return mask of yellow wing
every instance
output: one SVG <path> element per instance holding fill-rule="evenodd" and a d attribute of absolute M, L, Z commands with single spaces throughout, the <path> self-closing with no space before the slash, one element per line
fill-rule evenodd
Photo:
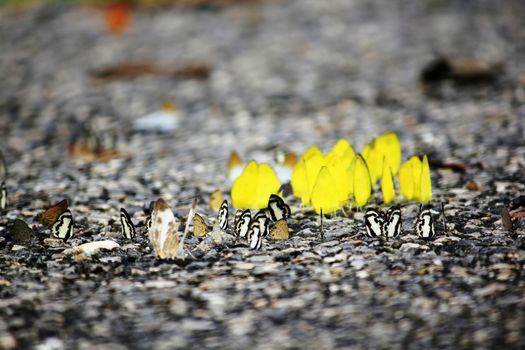
<path fill-rule="evenodd" d="M 429 202 L 432 198 L 432 188 L 430 172 L 429 166 L 428 159 L 426 155 L 424 155 L 421 169 L 420 182 L 420 196 L 419 200 L 422 202 Z"/>
<path fill-rule="evenodd" d="M 411 169 L 411 165 L 409 161 L 405 161 L 401 166 L 399 170 L 399 186 L 401 194 L 408 200 L 412 200 L 414 196 L 414 187 Z"/>
<path fill-rule="evenodd" d="M 387 132 L 380 137 L 383 145 L 383 155 L 385 156 L 385 160 L 389 166 L 393 175 L 397 174 L 400 166 L 401 158 L 402 154 L 400 141 L 395 132 Z"/>
<path fill-rule="evenodd" d="M 388 165 L 386 161 L 384 161 L 383 164 L 383 172 L 381 182 L 381 186 L 383 197 L 383 202 L 386 204 L 392 202 L 395 197 L 395 192 L 394 187 L 391 170 L 390 166 Z"/>
<path fill-rule="evenodd" d="M 232 203 L 235 208 L 250 208 L 255 201 L 256 195 L 259 171 L 257 163 L 253 160 L 248 163 L 248 164 L 241 175 L 236 179 L 232 186 L 231 193 Z"/>
<path fill-rule="evenodd" d="M 327 167 L 323 166 L 320 171 L 312 191 L 311 197 L 311 201 L 316 213 L 320 214 L 322 209 L 323 214 L 329 214 L 334 212 L 340 208 L 340 203 L 338 195 L 334 185 L 335 181 L 329 171 Z"/>
<path fill-rule="evenodd" d="M 354 202 L 355 206 L 359 208 L 365 205 L 371 196 L 371 191 L 372 185 L 371 183 L 369 170 L 366 162 L 360 154 L 354 158 L 353 172 L 353 190 Z"/>
<path fill-rule="evenodd" d="M 417 201 L 420 201 L 421 195 L 421 178 L 422 164 L 420 159 L 416 156 L 412 156 L 409 160 L 411 168 L 411 174 L 413 181 L 413 199 Z"/>
<path fill-rule="evenodd" d="M 260 163 L 258 169 L 258 175 L 257 188 L 256 192 L 255 199 L 250 208 L 255 209 L 259 209 L 266 208 L 268 204 L 268 200 L 271 194 L 277 193 L 281 184 L 275 172 L 271 166 L 267 163 Z"/>
<path fill-rule="evenodd" d="M 309 186 L 308 185 L 306 175 L 306 171 L 305 160 L 301 159 L 298 164 L 294 167 L 291 178 L 291 183 L 294 195 L 302 200 L 304 205 L 304 201 L 303 199 L 308 191 Z"/>
<path fill-rule="evenodd" d="M 346 168 L 341 160 L 342 159 L 333 152 L 326 157 L 325 161 L 325 165 L 330 172 L 335 182 L 334 183 L 338 196 L 340 202 L 340 206 L 343 206 L 350 197 L 350 182 L 349 184 Z"/>

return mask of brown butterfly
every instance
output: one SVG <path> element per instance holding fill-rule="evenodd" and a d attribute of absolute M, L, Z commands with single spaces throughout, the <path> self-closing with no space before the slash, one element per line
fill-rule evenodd
<path fill-rule="evenodd" d="M 37 217 L 40 223 L 50 228 L 58 219 L 61 214 L 65 212 L 68 208 L 68 201 L 65 199 L 55 204 L 51 207 L 40 213 L 39 213 Z"/>
<path fill-rule="evenodd" d="M 276 221 L 270 231 L 271 237 L 274 240 L 285 240 L 289 238 L 289 230 L 288 225 L 285 219 L 281 219 L 277 221 Z"/>
<path fill-rule="evenodd" d="M 149 237 L 155 252 L 156 256 L 162 259 L 167 258 L 172 259 L 176 257 L 179 246 L 178 228 L 180 224 L 175 218 L 172 211 L 165 201 L 161 198 L 155 202 L 151 217 L 151 227 L 149 230 Z"/>
<path fill-rule="evenodd" d="M 202 237 L 206 236 L 209 230 L 208 226 L 206 223 L 204 218 L 200 215 L 196 213 L 193 220 L 193 233 L 195 237 Z"/>

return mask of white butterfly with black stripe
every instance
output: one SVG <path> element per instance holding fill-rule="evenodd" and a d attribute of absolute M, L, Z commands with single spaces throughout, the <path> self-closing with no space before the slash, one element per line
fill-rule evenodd
<path fill-rule="evenodd" d="M 435 234 L 435 230 L 432 213 L 430 209 L 424 209 L 420 205 L 420 210 L 417 218 L 415 228 L 416 232 L 420 237 L 428 239 L 432 238 Z"/>
<path fill-rule="evenodd" d="M 281 219 L 286 219 L 291 216 L 291 209 L 284 201 L 281 197 L 275 194 L 271 194 L 269 198 L 268 205 L 268 210 L 271 218 L 273 222 L 275 222 Z"/>
<path fill-rule="evenodd" d="M 225 232 L 228 228 L 228 214 L 229 210 L 228 201 L 224 200 L 221 205 L 219 210 L 218 215 L 219 228 Z"/>
<path fill-rule="evenodd" d="M 269 220 L 265 211 L 263 210 L 258 211 L 250 221 L 248 237 L 249 235 L 249 242 L 250 248 L 256 250 L 261 249 L 262 245 L 263 238 L 268 234 L 269 230 Z"/>
<path fill-rule="evenodd" d="M 71 211 L 67 208 L 64 212 L 59 215 L 55 223 L 51 227 L 51 232 L 53 237 L 61 238 L 65 242 L 72 236 L 73 232 L 73 225 L 74 223 Z"/>
<path fill-rule="evenodd" d="M 392 207 L 387 211 L 386 216 L 382 211 L 369 208 L 365 214 L 365 223 L 367 234 L 370 237 L 374 238 L 380 236 L 384 236 L 388 238 L 395 237 L 399 235 L 402 229 L 401 211 L 399 207 Z"/>
<path fill-rule="evenodd" d="M 364 217 L 366 230 L 368 236 L 374 238 L 382 235 L 383 226 L 385 221 L 383 211 L 377 211 L 373 209 L 369 208 L 366 212 Z"/>
<path fill-rule="evenodd" d="M 402 222 L 401 211 L 399 207 L 392 207 L 387 210 L 385 221 L 384 219 L 382 230 L 383 234 L 388 238 L 395 237 L 401 233 L 402 229 Z"/>
<path fill-rule="evenodd" d="M 123 236 L 128 239 L 132 239 L 135 237 L 136 233 L 135 227 L 128 212 L 123 208 L 121 208 L 120 211 L 121 233 L 122 231 Z"/>
<path fill-rule="evenodd" d="M 239 210 L 237 214 L 236 212 L 236 217 L 234 229 L 235 236 L 241 238 L 245 238 L 247 235 L 249 231 L 251 218 L 251 211 L 248 209 L 245 210 Z"/>

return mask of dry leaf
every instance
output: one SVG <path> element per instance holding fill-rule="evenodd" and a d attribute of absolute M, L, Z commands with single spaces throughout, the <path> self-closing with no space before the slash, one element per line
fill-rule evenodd
<path fill-rule="evenodd" d="M 470 180 L 466 182 L 465 187 L 467 190 L 472 191 L 480 191 L 480 187 L 479 186 L 475 181 L 471 180 Z"/>

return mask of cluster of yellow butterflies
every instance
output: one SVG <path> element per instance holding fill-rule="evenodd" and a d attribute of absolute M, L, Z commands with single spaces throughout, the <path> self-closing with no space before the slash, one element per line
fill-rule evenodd
<path fill-rule="evenodd" d="M 360 154 L 356 154 L 350 143 L 345 139 L 338 140 L 331 150 L 325 154 L 316 146 L 311 146 L 299 159 L 293 167 L 290 180 L 294 195 L 300 199 L 303 205 L 313 207 L 317 213 L 331 214 L 350 203 L 357 208 L 363 207 L 370 199 L 376 183 L 380 180 L 383 203 L 390 203 L 395 199 L 396 193 L 394 183 L 395 175 L 398 179 L 399 191 L 406 199 L 422 202 L 426 202 L 432 199 L 432 189 L 429 165 L 426 155 L 421 159 L 415 155 L 401 165 L 402 154 L 400 140 L 394 132 L 386 132 L 373 140 L 364 147 Z M 252 160 L 243 170 L 239 170 L 239 162 L 237 162 L 236 174 L 231 191 L 233 206 L 237 208 L 263 208 L 269 195 L 278 192 L 281 185 L 281 181 L 272 167 L 266 163 L 258 164 Z M 230 163 L 229 174 L 234 173 Z"/>

